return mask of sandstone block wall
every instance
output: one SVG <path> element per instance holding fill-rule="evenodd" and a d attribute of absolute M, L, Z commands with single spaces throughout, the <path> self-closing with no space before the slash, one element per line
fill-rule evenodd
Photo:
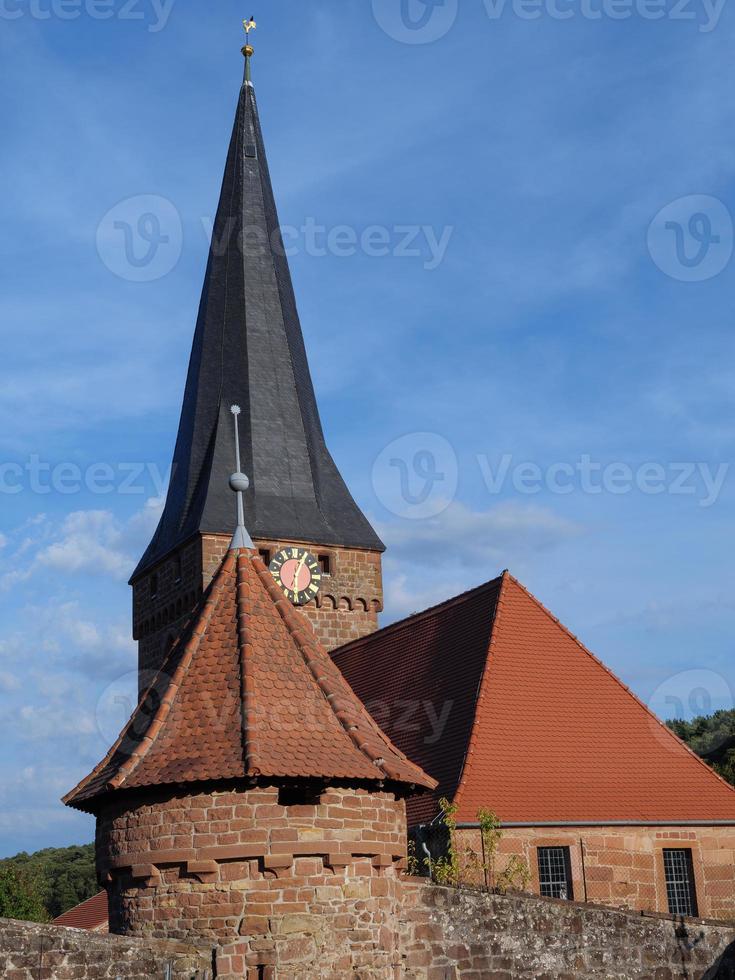
<path fill-rule="evenodd" d="M 397 936 L 400 872 L 405 859 L 405 806 L 388 793 L 370 793 L 361 789 L 328 788 L 318 793 L 315 802 L 286 805 L 276 786 L 174 795 L 158 794 L 110 804 L 97 821 L 97 865 L 110 894 L 110 931 L 129 935 L 210 942 L 221 947 L 217 978 L 244 978 L 246 967 L 256 978 L 277 967 L 277 977 L 345 977 L 355 966 L 363 978 L 391 976 L 399 959 Z"/>
<path fill-rule="evenodd" d="M 400 932 L 402 963 L 400 975 L 407 980 L 602 980 L 731 980 L 735 975 L 735 925 L 694 920 L 676 921 L 670 917 L 638 914 L 562 901 L 522 896 L 501 896 L 435 887 L 414 879 L 404 882 Z"/>
<path fill-rule="evenodd" d="M 0 976 L 6 980 L 100 980 L 107 977 L 117 980 L 150 980 L 156 978 L 175 980 L 213 980 L 213 962 L 211 949 L 160 941 L 146 941 L 102 935 L 86 931 L 0 919 Z"/>
<path fill-rule="evenodd" d="M 374 552 L 306 545 L 316 558 L 323 554 L 329 557 L 330 573 L 322 578 L 320 591 L 315 600 L 299 608 L 308 617 L 326 650 L 332 650 L 350 641 L 372 633 L 378 628 L 378 617 L 383 608 L 382 563 L 380 553 Z M 281 548 L 290 546 L 295 542 L 257 541 L 255 546 L 273 556 Z"/>
<path fill-rule="evenodd" d="M 227 552 L 232 538 L 220 535 L 198 536 L 135 582 L 133 589 L 133 634 L 139 646 L 139 669 L 144 672 L 141 681 L 141 690 L 149 685 L 152 673 L 158 670 L 172 644 L 186 624 L 189 616 L 209 584 Z M 381 554 L 375 552 L 323 547 L 295 542 L 257 541 L 255 547 L 273 556 L 279 549 L 295 544 L 308 548 L 317 556 L 328 555 L 331 574 L 323 578 L 321 591 L 316 599 L 301 609 L 311 622 L 325 647 L 330 650 L 376 630 L 383 603 Z"/>
<path fill-rule="evenodd" d="M 539 892 L 537 848 L 547 846 L 569 847 L 572 870 L 574 899 L 632 909 L 669 913 L 662 853 L 664 848 L 691 848 L 699 916 L 717 919 L 735 919 L 735 827 L 688 828 L 684 827 L 617 827 L 599 828 L 557 829 L 553 828 L 507 829 L 503 833 L 498 864 L 501 869 L 508 856 L 515 853 L 524 858 L 532 872 L 531 891 Z M 460 835 L 478 854 L 481 849 L 479 831 L 461 830 Z"/>
<path fill-rule="evenodd" d="M 140 684 L 141 690 L 146 688 L 152 679 L 151 675 L 159 669 L 172 643 L 179 635 L 200 598 L 211 577 L 205 583 L 202 573 L 202 543 L 199 537 L 182 547 L 179 551 L 157 566 L 136 582 L 133 587 L 133 638 L 138 641 L 139 655 L 139 669 L 142 673 Z"/>

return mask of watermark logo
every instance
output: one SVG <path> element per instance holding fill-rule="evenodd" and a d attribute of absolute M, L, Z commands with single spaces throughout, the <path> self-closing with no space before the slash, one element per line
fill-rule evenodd
<path fill-rule="evenodd" d="M 438 40 L 446 35 L 454 25 L 458 12 L 458 0 L 372 0 L 373 12 L 377 23 L 386 34 L 398 42 L 409 44 L 427 44 Z"/>
<path fill-rule="evenodd" d="M 728 208 L 717 198 L 706 195 L 690 195 L 673 201 L 660 210 L 649 226 L 647 240 L 649 253 L 659 269 L 671 278 L 685 282 L 700 282 L 713 278 L 723 271 L 731 259 L 733 248 L 733 220 Z"/>
<path fill-rule="evenodd" d="M 180 216 L 176 208 L 168 199 L 154 195 L 138 195 L 119 202 L 106 214 L 98 226 L 96 240 L 98 254 L 108 269 L 119 278 L 133 282 L 151 282 L 162 278 L 174 269 L 181 255 L 183 244 L 183 230 Z"/>
<path fill-rule="evenodd" d="M 735 706 L 735 694 L 728 680 L 717 672 L 706 669 L 692 669 L 677 673 L 665 679 L 652 694 L 648 702 L 649 707 L 659 719 L 689 721 L 697 717 L 710 715 L 719 709 L 732 710 Z M 724 726 L 722 732 L 711 732 L 707 747 L 709 751 L 718 749 L 728 738 L 728 731 Z M 665 739 L 667 745 L 672 745 L 669 739 L 654 722 L 654 730 L 658 736 Z"/>
<path fill-rule="evenodd" d="M 16 21 L 25 17 L 39 21 L 57 20 L 64 21 L 76 21 L 83 17 L 98 21 L 130 21 L 143 23 L 149 33 L 158 33 L 165 28 L 171 15 L 175 0 L 0 0 L 0 20 Z"/>
<path fill-rule="evenodd" d="M 372 473 L 373 485 L 376 495 L 386 509 L 397 516 L 414 520 L 434 517 L 446 510 L 456 495 L 458 482 L 458 461 L 454 449 L 446 439 L 435 433 L 412 433 L 393 441 L 380 454 L 375 461 Z"/>
<path fill-rule="evenodd" d="M 95 712 L 96 725 L 102 740 L 107 746 L 114 744 L 122 730 L 132 715 L 138 703 L 139 676 L 137 671 L 131 671 L 117 678 L 105 688 L 98 700 Z M 155 673 L 151 671 L 143 671 L 140 676 L 141 690 L 154 682 Z"/>

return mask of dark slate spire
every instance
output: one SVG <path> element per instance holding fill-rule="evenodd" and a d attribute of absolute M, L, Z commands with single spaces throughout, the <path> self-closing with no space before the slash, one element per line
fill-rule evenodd
<path fill-rule="evenodd" d="M 384 546 L 352 498 L 326 446 L 310 374 L 288 263 L 283 248 L 253 86 L 246 76 L 240 95 L 213 235 L 186 386 L 169 493 L 160 524 L 132 579 L 137 577 L 197 532 L 232 534 L 233 508 L 228 482 L 236 456 L 230 406 L 241 405 L 242 469 L 251 481 L 245 497 L 245 523 L 254 539 L 299 540 L 316 544 L 383 550 Z M 245 49 L 247 65 L 253 49 Z"/>

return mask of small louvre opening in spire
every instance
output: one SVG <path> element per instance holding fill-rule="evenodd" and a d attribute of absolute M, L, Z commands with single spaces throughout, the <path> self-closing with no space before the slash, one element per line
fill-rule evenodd
<path fill-rule="evenodd" d="M 245 145 L 245 156 L 249 158 L 257 159 L 257 146 L 253 143 L 249 143 Z"/>

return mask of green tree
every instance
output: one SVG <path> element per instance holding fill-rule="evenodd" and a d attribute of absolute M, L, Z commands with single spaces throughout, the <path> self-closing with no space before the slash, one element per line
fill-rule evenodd
<path fill-rule="evenodd" d="M 38 873 L 22 866 L 7 861 L 0 864 L 0 917 L 38 922 L 48 921 L 49 915 L 44 902 L 45 884 Z"/>
<path fill-rule="evenodd" d="M 49 916 L 54 918 L 95 894 L 99 889 L 96 878 L 93 844 L 63 848 L 49 848 L 30 854 L 23 852 L 0 862 L 0 869 L 9 866 L 38 880 L 42 891 L 42 899 Z"/>
<path fill-rule="evenodd" d="M 719 710 L 710 715 L 699 716 L 690 721 L 675 719 L 667 722 L 668 726 L 721 776 L 735 786 L 735 710 Z"/>

